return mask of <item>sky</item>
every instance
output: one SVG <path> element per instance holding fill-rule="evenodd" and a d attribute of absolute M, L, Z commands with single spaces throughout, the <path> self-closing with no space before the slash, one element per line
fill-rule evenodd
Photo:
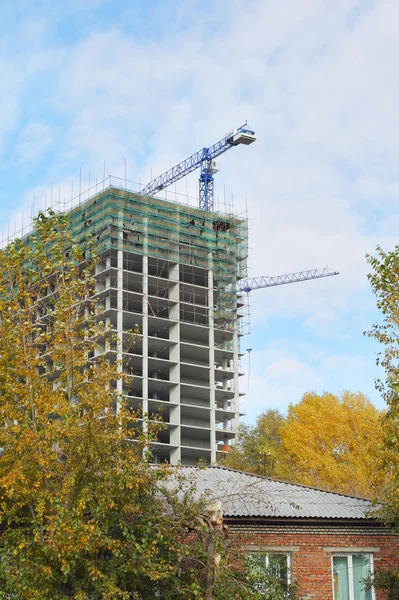
<path fill-rule="evenodd" d="M 247 120 L 258 139 L 249 147 L 236 147 L 219 158 L 215 186 L 219 202 L 227 202 L 241 214 L 247 207 L 249 220 L 249 276 L 274 275 L 327 266 L 340 272 L 339 276 L 251 292 L 251 334 L 242 340 L 243 391 L 248 393 L 240 403 L 248 424 L 269 407 L 286 411 L 289 404 L 298 402 L 306 391 L 339 393 L 345 390 L 365 392 L 380 409 L 384 404 L 374 387 L 374 379 L 381 375 L 375 365 L 377 345 L 362 334 L 379 318 L 367 279 L 370 270 L 365 257 L 379 245 L 388 251 L 398 243 L 399 209 L 399 109 L 399 38 L 397 31 L 399 4 L 394 0 L 151 0 L 42 0 L 3 0 L 0 5 L 0 230 L 11 231 L 36 210 L 58 197 L 64 199 L 111 173 L 142 184 L 203 147 L 208 147 Z M 167 198 L 196 197 L 198 173 L 174 185 Z"/>

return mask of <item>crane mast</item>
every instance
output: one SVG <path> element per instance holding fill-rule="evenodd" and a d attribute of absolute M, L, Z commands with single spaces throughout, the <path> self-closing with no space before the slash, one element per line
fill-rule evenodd
<path fill-rule="evenodd" d="M 256 139 L 255 132 L 247 127 L 247 122 L 244 125 L 230 132 L 223 138 L 208 148 L 204 148 L 176 165 L 151 181 L 140 191 L 141 195 L 153 196 L 197 169 L 200 168 L 201 172 L 199 180 L 199 208 L 208 211 L 214 211 L 214 179 L 213 175 L 217 172 L 215 161 L 216 158 L 231 148 L 240 144 L 247 145 L 253 143 Z"/>
<path fill-rule="evenodd" d="M 237 291 L 249 293 L 253 290 L 258 289 L 271 287 L 304 281 L 326 277 L 337 275 L 340 273 L 330 270 L 326 267 L 322 269 L 316 269 L 275 276 L 270 277 L 266 276 L 249 279 L 240 280 L 237 285 Z"/>

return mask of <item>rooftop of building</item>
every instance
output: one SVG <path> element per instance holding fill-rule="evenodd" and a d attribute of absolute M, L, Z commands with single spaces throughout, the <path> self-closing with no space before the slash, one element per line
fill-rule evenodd
<path fill-rule="evenodd" d="M 187 467 L 181 467 L 179 471 L 189 483 L 195 487 L 197 497 L 205 493 L 212 500 L 222 500 L 224 517 L 244 517 L 285 519 L 289 518 L 331 520 L 370 520 L 375 521 L 371 514 L 373 507 L 371 500 L 292 483 L 272 479 L 219 466 L 205 468 Z"/>

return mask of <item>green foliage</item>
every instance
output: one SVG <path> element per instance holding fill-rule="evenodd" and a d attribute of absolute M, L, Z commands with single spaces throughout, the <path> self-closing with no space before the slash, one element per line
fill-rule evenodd
<path fill-rule="evenodd" d="M 291 583 L 287 583 L 286 579 L 279 576 L 278 572 L 274 569 L 270 567 L 265 569 L 264 565 L 259 563 L 255 556 L 249 556 L 247 559 L 247 574 L 248 582 L 253 591 L 251 597 L 257 600 L 295 600 L 298 596 L 298 584 L 295 582 Z"/>
<path fill-rule="evenodd" d="M 257 561 L 256 557 L 244 555 L 239 547 L 228 542 L 223 545 L 219 573 L 216 582 L 214 600 L 229 600 L 233 598 L 237 600 L 299 600 L 299 586 L 297 582 L 288 583 L 272 568 L 266 568 Z"/>
<path fill-rule="evenodd" d="M 284 471 L 285 457 L 285 453 L 282 442 L 281 433 L 285 418 L 278 410 L 269 410 L 258 416 L 255 426 L 251 426 L 241 425 L 239 435 L 239 443 L 235 445 L 223 461 L 224 465 L 234 469 L 246 471 L 262 475 L 269 476 L 280 474 Z"/>
<path fill-rule="evenodd" d="M 377 300 L 376 304 L 382 319 L 364 334 L 374 339 L 381 344 L 381 349 L 377 355 L 376 364 L 382 366 L 386 379 L 377 379 L 375 383 L 378 391 L 382 394 L 387 406 L 387 410 L 382 420 L 382 431 L 379 458 L 381 466 L 389 478 L 389 485 L 386 490 L 383 498 L 384 502 L 378 512 L 379 516 L 389 525 L 399 529 L 399 366 L 399 245 L 387 253 L 378 246 L 376 250 L 376 256 L 368 256 L 367 258 L 372 270 L 368 277 L 374 294 Z M 373 585 L 378 590 L 384 591 L 388 600 L 396 600 L 399 596 L 399 570 L 386 568 L 381 569 L 377 567 L 373 576 L 369 581 L 369 586 Z"/>
<path fill-rule="evenodd" d="M 380 569 L 377 567 L 373 576 L 368 579 L 366 583 L 366 589 L 370 589 L 372 587 L 378 590 L 383 591 L 387 600 L 397 600 L 399 597 L 399 569 Z"/>
<path fill-rule="evenodd" d="M 373 270 L 368 276 L 373 292 L 377 299 L 376 303 L 381 315 L 381 321 L 373 325 L 366 335 L 378 341 L 381 345 L 381 349 L 378 353 L 376 361 L 384 370 L 385 380 L 380 379 L 376 380 L 376 388 L 382 394 L 387 406 L 387 410 L 382 421 L 382 427 L 381 444 L 379 456 L 381 465 L 390 478 L 390 483 L 384 496 L 384 503 L 380 513 L 381 517 L 387 522 L 399 527 L 399 370 L 398 366 L 399 360 L 399 245 L 393 250 L 387 253 L 377 246 L 376 256 L 368 256 L 368 261 Z"/>

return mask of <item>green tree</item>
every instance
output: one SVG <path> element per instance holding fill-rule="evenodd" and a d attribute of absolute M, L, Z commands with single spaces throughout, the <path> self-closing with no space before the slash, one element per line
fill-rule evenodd
<path fill-rule="evenodd" d="M 374 324 L 370 330 L 364 333 L 369 337 L 375 339 L 381 346 L 381 350 L 377 354 L 376 363 L 383 368 L 385 377 L 375 380 L 376 388 L 381 394 L 386 403 L 387 409 L 382 419 L 382 428 L 381 443 L 379 455 L 380 464 L 387 476 L 389 484 L 385 492 L 379 513 L 380 517 L 388 524 L 396 529 L 399 529 L 399 370 L 398 366 L 399 362 L 399 245 L 391 251 L 385 252 L 381 247 L 377 247 L 375 256 L 366 256 L 373 271 L 368 276 L 372 290 L 376 297 L 376 304 L 381 316 L 380 321 Z M 372 582 L 376 587 L 384 591 L 390 600 L 398 597 L 399 588 L 398 584 L 399 572 L 396 568 L 391 570 L 387 569 L 377 569 Z"/>
<path fill-rule="evenodd" d="M 285 453 L 281 438 L 281 433 L 285 418 L 277 409 L 267 411 L 258 416 L 255 426 L 242 425 L 240 428 L 238 442 L 231 450 L 223 462 L 224 465 L 238 470 L 248 471 L 254 473 L 268 476 L 277 475 L 281 476 L 286 471 L 285 466 Z"/>
<path fill-rule="evenodd" d="M 398 366 L 399 356 L 399 245 L 394 250 L 387 253 L 377 246 L 377 256 L 368 256 L 368 261 L 374 271 L 369 276 L 370 283 L 377 300 L 377 305 L 382 317 L 382 321 L 373 325 L 370 331 L 366 332 L 369 337 L 373 338 L 382 345 L 382 349 L 378 352 L 376 362 L 384 369 L 385 379 L 376 379 L 376 387 L 385 401 L 387 409 L 382 422 L 383 436 L 380 456 L 383 469 L 390 477 L 390 484 L 385 498 L 384 513 L 389 522 L 399 525 L 399 370 Z"/>

